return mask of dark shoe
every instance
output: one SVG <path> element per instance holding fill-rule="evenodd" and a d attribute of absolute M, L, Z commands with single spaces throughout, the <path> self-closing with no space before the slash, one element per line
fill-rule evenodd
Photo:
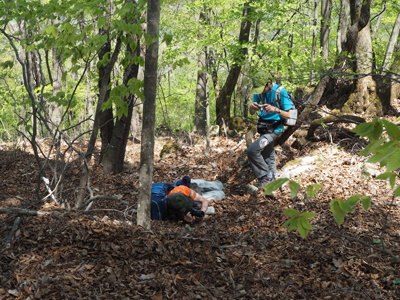
<path fill-rule="evenodd" d="M 258 181 L 259 182 L 254 183 L 254 187 L 255 186 L 259 188 L 263 187 L 271 182 L 275 180 L 275 177 L 272 177 L 265 176 L 261 177 Z"/>

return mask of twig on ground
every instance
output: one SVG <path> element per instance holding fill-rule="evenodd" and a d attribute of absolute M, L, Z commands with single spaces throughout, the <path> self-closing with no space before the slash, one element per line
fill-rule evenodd
<path fill-rule="evenodd" d="M 17 217 L 14 222 L 12 229 L 9 235 L 6 237 L 5 242 L 3 248 L 9 249 L 8 248 L 10 247 L 12 238 L 13 238 L 14 233 L 18 227 L 21 220 L 21 218 L 19 217 Z"/>

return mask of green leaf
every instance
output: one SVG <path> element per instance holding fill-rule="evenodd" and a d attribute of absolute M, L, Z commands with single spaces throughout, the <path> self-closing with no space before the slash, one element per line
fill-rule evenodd
<path fill-rule="evenodd" d="M 104 16 L 100 17 L 99 16 L 97 24 L 98 28 L 106 28 L 106 26 L 107 22 L 106 17 L 102 17 Z"/>
<path fill-rule="evenodd" d="M 399 167 L 400 169 L 400 149 L 398 150 L 392 154 L 388 160 L 387 167 L 387 171 L 393 171 L 398 169 Z"/>
<path fill-rule="evenodd" d="M 348 203 L 340 199 L 339 201 L 338 199 L 338 203 L 341 209 L 345 212 L 353 212 L 353 210 L 349 205 Z"/>
<path fill-rule="evenodd" d="M 50 26 L 45 29 L 45 30 L 48 35 L 52 35 L 55 38 L 57 38 L 58 32 L 57 28 L 53 26 Z"/>
<path fill-rule="evenodd" d="M 358 125 L 358 126 L 351 130 L 351 132 L 353 132 L 360 136 L 365 136 L 370 135 L 374 128 L 374 125 L 371 123 L 366 122 L 364 123 Z"/>
<path fill-rule="evenodd" d="M 379 174 L 376 178 L 378 180 L 384 180 L 388 179 L 391 175 L 393 173 L 389 172 L 387 172 Z"/>
<path fill-rule="evenodd" d="M 371 135 L 370 134 L 370 139 L 373 140 L 378 140 L 381 135 L 383 131 L 383 125 L 381 121 L 380 123 L 380 119 L 377 118 L 373 120 L 373 124 L 375 128 L 374 129 Z"/>
<path fill-rule="evenodd" d="M 357 194 L 359 195 L 354 195 L 350 197 L 346 200 L 346 203 L 349 205 L 347 206 L 353 207 L 357 204 L 361 196 L 362 195 Z"/>
<path fill-rule="evenodd" d="M 393 187 L 394 189 L 396 179 L 396 175 L 395 173 L 391 173 L 390 178 L 389 176 L 389 181 L 392 189 Z"/>
<path fill-rule="evenodd" d="M 293 200 L 296 196 L 300 188 L 300 185 L 296 182 L 291 180 L 289 183 L 289 186 L 291 190 L 291 197 Z"/>
<path fill-rule="evenodd" d="M 292 221 L 292 219 L 290 219 L 286 221 L 281 227 L 283 228 L 289 225 Z"/>
<path fill-rule="evenodd" d="M 306 195 L 307 193 L 307 198 L 311 198 L 317 195 L 317 193 L 322 187 L 322 185 L 316 184 L 311 184 L 313 185 L 308 185 L 307 188 Z"/>
<path fill-rule="evenodd" d="M 153 41 L 151 36 L 149 34 L 145 33 L 144 35 L 145 39 L 145 43 L 148 48 L 152 43 L 152 41 Z"/>
<path fill-rule="evenodd" d="M 369 197 L 365 196 L 361 198 L 361 200 L 363 208 L 365 209 L 363 210 L 368 210 L 371 204 L 371 199 Z"/>
<path fill-rule="evenodd" d="M 381 243 L 381 239 L 377 239 L 372 241 L 374 242 L 372 243 L 376 244 L 380 244 Z"/>
<path fill-rule="evenodd" d="M 173 38 L 173 36 L 169 34 L 165 34 L 162 42 L 165 42 L 168 47 L 171 43 Z"/>
<path fill-rule="evenodd" d="M 396 189 L 394 193 L 395 195 L 395 197 L 399 197 L 400 195 L 400 184 Z"/>
<path fill-rule="evenodd" d="M 291 231 L 297 227 L 299 220 L 299 218 L 297 217 L 293 217 L 292 219 L 291 217 L 291 222 L 289 227 L 288 230 L 289 231 Z"/>
<path fill-rule="evenodd" d="M 400 279 L 395 279 L 391 282 L 393 282 L 393 284 L 400 284 Z"/>
<path fill-rule="evenodd" d="M 285 183 L 289 181 L 289 179 L 287 178 L 280 178 L 268 184 L 264 187 L 265 189 L 265 190 L 264 194 L 267 195 L 272 194 L 272 192 L 279 188 Z"/>
<path fill-rule="evenodd" d="M 300 219 L 299 217 L 301 225 L 306 229 L 308 230 L 312 230 L 312 227 L 307 219 L 303 217 L 301 217 Z"/>
<path fill-rule="evenodd" d="M 297 227 L 298 230 L 302 238 L 306 238 L 308 233 L 308 230 L 307 229 L 303 227 L 301 223 L 299 223 Z"/>
<path fill-rule="evenodd" d="M 390 156 L 395 152 L 396 152 L 396 149 L 392 149 L 388 151 L 380 151 L 378 152 L 366 161 L 369 163 L 374 163 L 381 162 L 381 166 L 385 165 L 382 162 L 384 159 Z"/>
<path fill-rule="evenodd" d="M 330 208 L 334 216 L 335 220 L 339 227 L 340 227 L 343 221 L 345 216 L 345 212 L 340 208 L 338 201 L 340 199 L 334 199 L 336 200 L 332 200 L 330 204 Z"/>
<path fill-rule="evenodd" d="M 295 209 L 286 209 L 282 212 L 284 212 L 284 214 L 290 217 L 295 216 L 300 216 L 300 213 Z"/>
<path fill-rule="evenodd" d="M 307 219 L 314 217 L 316 214 L 317 216 L 317 213 L 309 212 L 304 212 L 300 215 L 303 217 Z"/>
<path fill-rule="evenodd" d="M 382 121 L 384 124 L 388 134 L 390 138 L 394 140 L 395 141 L 400 141 L 400 129 L 397 125 L 386 120 L 382 120 Z"/>
<path fill-rule="evenodd" d="M 374 153 L 377 148 L 381 146 L 384 142 L 385 141 L 384 139 L 380 139 L 372 142 L 366 146 L 363 150 L 358 152 L 358 154 L 363 156 L 367 156 L 371 153 Z"/>

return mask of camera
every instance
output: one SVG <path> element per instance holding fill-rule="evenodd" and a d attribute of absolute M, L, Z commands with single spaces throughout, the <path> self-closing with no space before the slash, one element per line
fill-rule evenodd
<path fill-rule="evenodd" d="M 204 211 L 199 210 L 192 208 L 190 212 L 192 216 L 203 218 L 205 214 Z"/>
<path fill-rule="evenodd" d="M 263 112 L 264 108 L 262 105 L 258 105 L 258 106 L 260 109 L 261 112 L 262 110 Z"/>

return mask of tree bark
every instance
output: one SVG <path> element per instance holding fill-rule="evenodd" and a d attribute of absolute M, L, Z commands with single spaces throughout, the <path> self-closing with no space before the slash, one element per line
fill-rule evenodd
<path fill-rule="evenodd" d="M 390 38 L 382 65 L 382 70 L 380 71 L 384 72 L 388 70 L 390 66 L 390 64 L 397 39 L 398 39 L 400 30 L 400 12 L 399 12 L 392 30 Z"/>
<path fill-rule="evenodd" d="M 317 39 L 317 26 L 318 14 L 318 10 L 319 0 L 314 0 L 314 10 L 313 29 L 313 38 L 311 54 L 311 61 L 314 68 L 315 63 L 315 58 Z M 316 79 L 315 73 L 315 69 L 313 68 L 311 71 L 310 82 L 312 85 Z"/>
<path fill-rule="evenodd" d="M 246 58 L 247 54 L 247 48 L 241 48 L 235 61 L 233 65 L 228 74 L 228 76 L 222 89 L 219 94 L 218 98 L 216 100 L 216 105 L 217 123 L 222 129 L 224 123 L 229 124 L 230 118 L 230 114 L 231 96 L 234 90 L 238 77 L 240 73 L 243 62 Z M 239 44 L 241 45 L 248 42 L 250 33 L 251 26 L 251 22 L 249 16 L 252 10 L 250 6 L 251 1 L 244 4 L 241 26 L 239 37 Z"/>
<path fill-rule="evenodd" d="M 346 37 L 347 23 L 349 12 L 349 0 L 341 0 L 341 5 L 339 19 L 339 23 L 337 33 L 337 52 L 338 54 L 342 53 L 342 46 L 345 42 Z"/>
<path fill-rule="evenodd" d="M 133 109 L 138 99 L 136 95 L 131 94 L 123 99 L 127 103 L 128 109 L 128 114 L 116 119 L 111 138 L 110 145 L 104 154 L 102 162 L 103 166 L 103 172 L 106 174 L 112 173 L 117 174 L 122 172 L 123 168 L 126 149 L 131 124 Z M 135 64 L 131 62 L 126 69 L 124 73 L 124 83 L 127 87 L 129 82 L 132 78 L 137 78 L 139 67 L 138 63 Z M 135 49 L 131 49 L 128 44 L 127 50 L 130 54 L 131 61 L 136 57 L 140 55 L 140 41 L 138 36 L 133 37 L 128 35 L 126 39 L 132 39 L 137 45 Z"/>
<path fill-rule="evenodd" d="M 360 74 L 355 82 L 355 87 L 354 91 L 346 102 L 342 110 L 345 113 L 355 112 L 358 113 L 365 113 L 369 115 L 381 115 L 383 111 L 381 100 L 378 96 L 376 82 L 370 74 L 372 74 L 373 64 L 373 56 L 372 43 L 369 18 L 370 14 L 370 4 L 371 0 L 368 0 L 365 4 L 361 6 L 362 0 L 352 0 L 352 4 L 351 8 L 356 10 L 350 14 L 355 17 L 355 22 L 350 29 L 352 38 L 353 36 L 352 29 L 356 28 L 359 30 L 356 34 L 355 43 L 347 44 L 352 46 L 350 50 L 354 48 L 353 52 L 348 52 L 356 54 L 356 69 L 358 74 Z"/>
<path fill-rule="evenodd" d="M 206 133 L 207 122 L 206 109 L 206 103 L 208 100 L 208 82 L 207 51 L 207 47 L 204 47 L 200 52 L 198 58 L 198 72 L 197 76 L 196 97 L 195 108 L 194 129 L 199 135 L 204 136 Z M 200 13 L 200 17 L 199 19 L 200 23 L 199 36 L 199 40 L 201 40 L 203 36 L 203 32 L 205 29 L 203 28 L 204 24 L 208 22 L 208 17 L 206 12 L 206 8 L 204 8 L 204 11 Z"/>
<path fill-rule="evenodd" d="M 159 41 L 155 39 L 146 51 L 145 66 L 143 104 L 143 120 L 141 144 L 141 153 L 139 178 L 137 224 L 149 230 L 151 226 L 150 214 L 152 177 L 153 173 L 154 147 L 155 108 L 156 102 L 157 80 L 158 57 Z M 154 40 L 159 32 L 160 8 L 160 0 L 148 0 L 147 17 L 147 32 Z"/>
<path fill-rule="evenodd" d="M 322 0 L 321 5 L 321 14 L 322 18 L 321 23 L 321 28 L 320 45 L 322 49 L 322 56 L 325 61 L 328 58 L 329 54 L 329 43 L 330 25 L 332 6 L 332 0 Z"/>

